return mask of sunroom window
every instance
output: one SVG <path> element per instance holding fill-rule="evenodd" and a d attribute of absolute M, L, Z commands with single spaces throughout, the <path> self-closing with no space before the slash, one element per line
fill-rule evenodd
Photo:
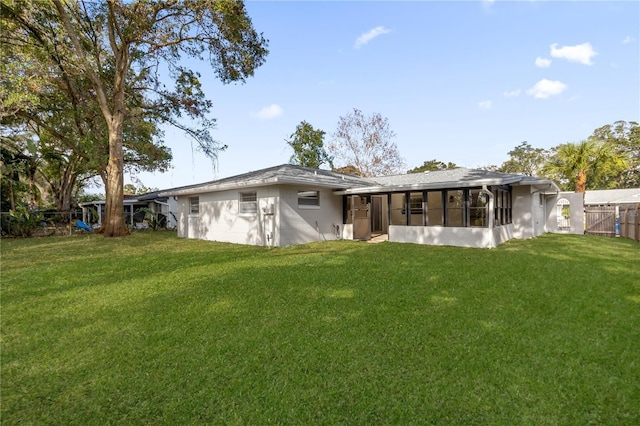
<path fill-rule="evenodd" d="M 464 221 L 464 194 L 463 190 L 448 190 L 446 193 L 447 202 L 446 207 L 446 226 L 453 227 L 460 227 L 465 226 Z"/>
<path fill-rule="evenodd" d="M 390 222 L 391 225 L 406 225 L 405 202 L 405 193 L 393 193 L 390 197 L 390 215 L 391 213 Z"/>
<path fill-rule="evenodd" d="M 469 207 L 469 224 L 473 227 L 488 227 L 488 209 L 489 195 L 481 190 L 479 189 L 473 189 L 469 191 L 470 200 Z"/>
<path fill-rule="evenodd" d="M 495 218 L 494 220 L 495 226 L 505 225 L 512 223 L 512 199 L 511 192 L 507 190 L 503 189 L 494 189 L 493 193 L 495 200 L 494 214 Z"/>
<path fill-rule="evenodd" d="M 443 226 L 443 214 L 442 191 L 428 191 L 427 194 L 427 226 Z"/>
<path fill-rule="evenodd" d="M 423 197 L 422 192 L 409 193 L 410 222 L 409 220 L 409 225 L 416 225 L 420 226 L 424 225 L 423 208 Z"/>

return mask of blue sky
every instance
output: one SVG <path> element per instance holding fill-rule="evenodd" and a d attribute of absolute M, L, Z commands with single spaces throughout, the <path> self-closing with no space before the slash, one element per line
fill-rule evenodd
<path fill-rule="evenodd" d="M 455 2 L 285 2 L 249 1 L 246 6 L 255 28 L 270 40 L 267 60 L 245 84 L 221 85 L 203 63 L 192 64 L 203 76 L 205 94 L 213 101 L 212 116 L 218 119 L 214 137 L 229 147 L 219 155 L 216 169 L 178 130 L 166 129 L 166 143 L 173 151 L 173 169 L 165 173 L 142 173 L 137 176 L 146 187 L 166 188 L 208 181 L 288 162 L 291 154 L 285 141 L 303 119 L 326 132 L 325 143 L 329 143 L 340 117 L 359 107 L 365 114 L 379 113 L 388 118 L 399 151 L 409 169 L 433 159 L 469 167 L 500 164 L 508 158 L 508 152 L 524 140 L 535 147 L 546 148 L 587 138 L 595 128 L 619 120 L 640 121 L 640 2 L 465 1 Z"/>

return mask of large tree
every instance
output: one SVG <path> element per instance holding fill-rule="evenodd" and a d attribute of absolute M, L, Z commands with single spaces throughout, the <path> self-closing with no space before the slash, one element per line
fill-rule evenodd
<path fill-rule="evenodd" d="M 508 153 L 510 158 L 497 168 L 497 171 L 505 173 L 511 173 L 537 177 L 541 176 L 543 168 L 548 158 L 548 152 L 541 148 L 533 148 L 527 141 L 523 141 Z"/>
<path fill-rule="evenodd" d="M 617 174 L 603 177 L 602 186 L 613 188 L 623 188 L 640 187 L 640 125 L 636 122 L 632 121 L 628 122 L 621 120 L 610 125 L 606 125 L 594 130 L 592 137 L 597 140 L 611 145 L 618 155 L 626 157 L 628 166 Z"/>
<path fill-rule="evenodd" d="M 544 173 L 558 182 L 567 190 L 571 188 L 578 193 L 583 193 L 588 189 L 599 189 L 597 183 L 601 176 L 619 172 L 626 167 L 626 161 L 624 156 L 620 156 L 613 148 L 611 144 L 598 141 L 594 139 L 590 139 L 577 143 L 566 143 L 552 149 L 553 153 L 543 169 Z"/>
<path fill-rule="evenodd" d="M 414 168 L 407 171 L 407 173 L 422 173 L 428 171 L 437 171 L 455 169 L 459 167 L 454 163 L 450 162 L 444 163 L 444 162 L 433 159 L 434 160 L 424 161 L 423 165 Z"/>
<path fill-rule="evenodd" d="M 294 151 L 290 159 L 290 163 L 296 165 L 313 168 L 320 168 L 323 164 L 327 164 L 332 168 L 332 158 L 327 153 L 324 147 L 324 140 L 325 132 L 319 129 L 314 129 L 312 125 L 303 120 L 296 128 L 295 132 L 290 135 L 289 139 L 285 141 L 290 148 Z"/>
<path fill-rule="evenodd" d="M 22 153 L 21 150 L 15 148 L 7 139 L 3 137 L 0 146 L 0 169 L 1 173 L 0 186 L 0 211 L 5 212 L 15 210 L 17 202 L 23 202 L 27 203 L 29 199 L 33 197 L 34 188 L 26 183 L 30 176 L 31 165 L 33 160 L 30 156 Z"/>
<path fill-rule="evenodd" d="M 33 2 L 2 1 L 3 17 L 8 9 L 17 27 L 26 35 L 28 45 L 39 46 L 48 44 L 49 32 L 37 31 L 45 36 L 44 41 L 33 35 L 32 28 L 52 28 L 54 37 L 62 41 L 57 46 L 64 70 L 56 69 L 62 79 L 69 78 L 72 83 L 81 75 L 88 81 L 89 89 L 79 88 L 80 99 L 100 113 L 99 119 L 104 126 L 104 153 L 101 165 L 106 194 L 105 236 L 127 235 L 128 231 L 123 213 L 123 191 L 125 163 L 128 152 L 123 141 L 127 126 L 136 126 L 131 117 L 150 118 L 153 123 L 168 123 L 178 126 L 194 139 L 205 154 L 214 158 L 221 145 L 212 139 L 210 131 L 214 123 L 208 116 L 211 104 L 202 91 L 199 74 L 183 66 L 183 56 L 208 60 L 216 76 L 224 83 L 236 81 L 243 82 L 263 63 L 267 54 L 267 41 L 255 31 L 241 1 L 233 0 L 132 1 L 110 0 L 104 2 L 51 0 L 32 6 Z M 181 118 L 193 120 L 197 125 L 185 125 Z M 139 99 L 135 106 L 128 104 L 128 99 Z M 44 55 L 32 55 L 37 61 Z M 43 66 L 50 66 L 50 61 L 43 61 Z M 166 87 L 165 82 L 171 82 L 173 87 Z"/>
<path fill-rule="evenodd" d="M 405 161 L 400 155 L 396 144 L 393 140 L 396 135 L 391 129 L 387 118 L 378 113 L 365 116 L 361 110 L 354 108 L 352 112 L 340 117 L 337 129 L 333 135 L 334 139 L 329 146 L 329 153 L 334 156 L 336 162 L 340 162 L 339 167 L 353 166 L 362 176 L 369 177 L 404 173 Z"/>
<path fill-rule="evenodd" d="M 107 127 L 93 98 L 90 80 L 82 73 L 77 73 L 64 57 L 67 50 L 66 42 L 52 19 L 34 19 L 37 15 L 54 16 L 50 3 L 32 4 L 15 2 L 8 5 L 2 2 L 2 27 L 8 29 L 0 34 L 0 48 L 4 60 L 0 63 L 0 121 L 3 127 L 2 141 L 35 160 L 38 187 L 42 196 L 41 203 L 50 203 L 59 211 L 70 211 L 75 194 L 87 180 L 98 174 L 106 182 L 106 165 L 108 161 Z M 129 170 L 166 170 L 171 158 L 170 152 L 159 140 L 160 132 L 153 117 L 139 113 L 143 98 L 139 92 L 129 90 L 123 140 L 125 155 L 125 167 Z"/>

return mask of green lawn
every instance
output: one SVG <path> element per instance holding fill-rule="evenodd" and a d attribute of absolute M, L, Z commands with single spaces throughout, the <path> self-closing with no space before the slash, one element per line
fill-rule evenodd
<path fill-rule="evenodd" d="M 273 249 L 179 239 L 171 232 L 145 232 L 122 239 L 108 239 L 94 235 L 1 241 L 2 374 L 1 381 L 1 420 L 3 424 L 103 425 L 108 424 L 349 424 L 537 425 L 640 424 L 640 245 L 630 240 L 579 236 L 546 235 L 529 241 L 512 241 L 490 250 L 383 243 L 377 245 L 347 241 L 329 242 Z"/>

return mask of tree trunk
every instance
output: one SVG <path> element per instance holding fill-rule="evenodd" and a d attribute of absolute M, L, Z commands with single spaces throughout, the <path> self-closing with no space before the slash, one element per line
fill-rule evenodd
<path fill-rule="evenodd" d="M 103 233 L 105 237 L 116 237 L 129 235 L 130 232 L 126 223 L 124 213 L 123 193 L 124 181 L 124 175 L 123 168 L 124 162 L 122 142 L 122 138 L 123 114 L 114 114 L 113 120 L 114 122 L 109 131 L 109 160 L 106 172 L 107 176 L 105 205 L 105 216 L 103 219 Z"/>
<path fill-rule="evenodd" d="M 61 180 L 60 185 L 60 190 L 57 201 L 58 205 L 57 208 L 61 211 L 67 212 L 71 210 L 71 202 L 73 198 L 73 192 L 76 178 L 73 174 L 69 175 L 65 173 Z"/>
<path fill-rule="evenodd" d="M 583 171 L 579 171 L 576 179 L 575 186 L 575 192 L 578 193 L 585 193 L 586 189 L 587 180 L 587 176 L 585 172 Z"/>
<path fill-rule="evenodd" d="M 8 187 L 9 191 L 10 205 L 10 209 L 14 211 L 15 211 L 15 198 L 13 188 L 13 181 L 14 180 L 10 179 Z"/>
<path fill-rule="evenodd" d="M 53 198 L 55 202 L 55 206 L 57 211 L 62 213 L 69 222 L 71 218 L 72 202 L 74 199 L 74 190 L 76 189 L 76 185 L 78 174 L 72 161 L 63 166 L 62 164 L 59 166 L 61 170 L 61 174 L 57 179 L 52 179 L 47 182 L 49 191 L 53 194 Z M 44 192 L 42 188 L 40 192 Z"/>
<path fill-rule="evenodd" d="M 29 164 L 29 182 L 30 204 L 31 208 L 36 208 L 38 204 L 38 198 L 36 193 L 37 187 L 36 189 L 35 177 L 37 170 L 37 166 L 33 161 L 32 157 Z"/>

